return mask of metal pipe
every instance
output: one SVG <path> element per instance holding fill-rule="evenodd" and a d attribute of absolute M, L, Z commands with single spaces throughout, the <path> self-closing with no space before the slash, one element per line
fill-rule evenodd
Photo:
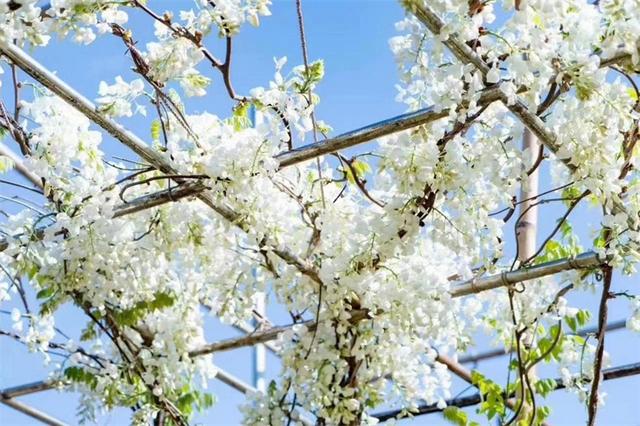
<path fill-rule="evenodd" d="M 424 404 L 418 406 L 415 411 L 411 411 L 404 409 L 395 409 L 371 415 L 381 422 L 393 419 L 398 419 L 405 416 L 405 411 L 408 415 L 415 416 L 444 411 L 444 408 L 439 408 L 438 404 Z M 603 370 L 603 380 L 610 380 L 632 376 L 640 374 L 640 363 L 630 364 Z M 446 401 L 446 406 L 453 406 L 461 408 L 476 405 L 482 401 L 482 396 L 478 393 L 463 397 L 451 399 Z M 556 377 L 556 386 L 554 390 L 564 389 L 562 379 Z"/>
<path fill-rule="evenodd" d="M 0 156 L 4 156 L 10 159 L 14 163 L 14 167 L 16 171 L 38 188 L 42 189 L 43 187 L 42 180 L 28 169 L 24 164 L 21 158 L 10 149 L 4 144 L 0 142 Z"/>
<path fill-rule="evenodd" d="M 569 258 L 561 259 L 544 263 L 530 267 L 521 268 L 511 272 L 505 272 L 477 279 L 468 280 L 453 288 L 450 293 L 454 297 L 459 297 L 513 284 L 562 272 L 567 270 L 592 268 L 600 265 L 606 260 L 594 252 L 590 251 L 578 255 L 574 258 Z"/>
<path fill-rule="evenodd" d="M 161 153 L 151 148 L 141 139 L 118 123 L 98 111 L 92 103 L 22 50 L 8 41 L 0 38 L 0 52 L 26 73 L 57 95 L 126 146 L 159 171 L 169 174 L 180 174 L 173 164 Z M 322 285 L 313 267 L 305 260 L 273 241 L 269 236 L 265 236 L 265 245 L 272 247 L 272 252 L 279 257 L 286 263 L 296 268 L 302 274 L 308 277 L 319 285 Z M 204 191 L 195 195 L 204 203 L 229 222 L 246 231 L 248 227 L 242 216 L 225 203 L 218 202 L 210 193 Z M 183 179 L 175 178 L 176 183 L 184 183 Z"/>
<path fill-rule="evenodd" d="M 503 349 L 494 349 L 474 354 L 470 354 L 464 355 L 458 358 L 458 362 L 462 364 L 469 363 L 473 363 L 506 355 L 512 351 L 506 351 Z M 607 324 L 606 331 L 612 331 L 624 329 L 626 325 L 626 320 L 620 320 Z M 578 330 L 577 335 L 582 336 L 595 333 L 598 327 L 594 326 Z"/>
<path fill-rule="evenodd" d="M 57 382 L 41 381 L 37 381 L 0 390 L 0 397 L 4 399 L 9 399 L 17 397 L 31 394 L 48 390 L 55 388 L 58 384 Z"/>
<path fill-rule="evenodd" d="M 600 265 L 603 261 L 599 255 L 593 252 L 587 252 L 579 255 L 574 258 L 562 259 L 545 263 L 531 267 L 493 275 L 478 279 L 468 280 L 455 287 L 450 291 L 451 297 L 456 298 L 525 281 L 550 275 L 569 270 L 590 268 Z M 311 331 L 318 325 L 312 319 L 302 323 L 274 327 L 237 338 L 232 338 L 209 344 L 190 352 L 190 357 L 199 356 L 215 352 L 219 352 L 257 344 L 277 339 L 280 334 L 290 330 L 295 326 L 305 326 Z M 368 311 L 356 311 L 352 316 L 352 321 L 358 321 L 368 317 Z"/>
<path fill-rule="evenodd" d="M 67 424 L 55 418 L 44 413 L 18 401 L 11 399 L 0 398 L 0 402 L 37 420 L 45 424 L 52 426 L 68 426 Z"/>

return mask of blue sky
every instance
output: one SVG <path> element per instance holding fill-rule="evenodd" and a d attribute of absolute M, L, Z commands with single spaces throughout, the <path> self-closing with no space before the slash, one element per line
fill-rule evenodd
<path fill-rule="evenodd" d="M 310 59 L 325 59 L 326 76 L 318 90 L 322 100 L 316 116 L 332 126 L 336 134 L 404 112 L 405 106 L 395 102 L 397 75 L 396 67 L 388 47 L 388 39 L 395 34 L 394 23 L 404 15 L 396 0 L 303 0 Z M 234 43 L 233 81 L 238 93 L 247 93 L 252 87 L 267 85 L 273 74 L 273 57 L 288 56 L 290 67 L 302 63 L 294 0 L 274 0 L 271 17 L 264 18 L 259 29 L 245 27 Z M 50 48 L 38 50 L 34 54 L 40 61 L 90 99 L 95 98 L 100 80 L 111 82 L 118 73 L 130 80 L 130 63 L 120 42 L 111 37 L 102 37 L 89 47 L 55 41 Z M 640 378 L 628 378 L 604 383 L 603 388 L 609 394 L 606 405 L 600 409 L 599 422 L 603 425 L 639 425 Z M 38 356 L 29 354 L 19 345 L 5 339 L 0 341 L 0 389 L 42 379 L 46 374 Z M 208 425 L 235 425 L 241 421 L 237 406 L 242 400 L 242 395 L 213 380 L 210 387 L 219 402 L 209 411 L 196 420 Z M 26 402 L 74 425 L 77 397 L 51 391 L 22 398 Z M 584 408 L 575 397 L 564 392 L 556 392 L 546 402 L 553 409 L 550 423 L 556 425 L 582 425 L 586 417 Z M 618 331 L 608 334 L 606 348 L 612 355 L 612 366 L 639 361 L 640 337 L 628 331 Z M 207 109 L 220 115 L 228 115 L 231 106 L 218 75 L 214 73 L 208 96 L 192 104 L 192 111 Z M 251 380 L 251 351 L 247 349 L 218 354 L 215 359 L 221 367 L 247 381 Z M 478 369 L 503 384 L 506 374 L 506 357 L 481 363 Z M 29 425 L 33 420 L 0 404 L 0 425 Z M 152 37 L 151 25 L 141 25 L 140 16 L 133 14 L 130 27 L 135 29 L 134 36 L 143 43 Z M 61 311 L 59 325 L 64 330 L 73 330 L 82 318 L 72 308 Z M 545 207 L 541 216 L 541 235 L 550 229 L 562 212 L 554 207 Z M 596 312 L 598 294 L 576 294 L 571 297 L 572 303 Z M 207 332 L 211 340 L 237 335 L 230 327 L 218 325 L 213 317 Z M 129 411 L 122 409 L 100 418 L 100 424 L 119 425 L 128 423 Z M 598 223 L 597 210 L 581 208 L 572 216 L 574 223 Z M 188 8 L 192 3 L 187 0 L 156 0 L 149 3 L 157 12 L 169 7 Z M 123 123 L 145 139 L 149 134 L 149 122 L 136 117 Z M 614 287 L 616 291 L 629 290 L 637 292 L 637 277 L 616 277 Z M 626 301 L 615 300 L 610 303 L 610 319 L 614 320 L 626 318 Z M 405 423 L 418 425 L 446 424 L 439 415 L 429 415 Z M 105 139 L 107 152 L 112 155 L 131 155 L 111 140 Z M 277 323 L 288 323 L 287 318 L 275 308 L 270 308 L 270 318 Z M 207 46 L 219 57 L 224 54 L 222 44 L 212 39 Z M 274 356 L 268 354 L 269 376 L 276 376 L 278 361 Z M 542 368 L 538 371 L 542 377 L 556 376 L 555 369 Z M 8 317 L 0 315 L 0 328 L 10 328 Z M 13 195 L 12 189 L 0 187 L 2 195 Z M 465 385 L 456 381 L 456 389 L 465 389 Z M 584 242 L 592 241 L 589 235 L 582 235 Z M 542 186 L 547 184 L 544 171 Z M 477 350 L 488 347 L 482 343 Z"/>

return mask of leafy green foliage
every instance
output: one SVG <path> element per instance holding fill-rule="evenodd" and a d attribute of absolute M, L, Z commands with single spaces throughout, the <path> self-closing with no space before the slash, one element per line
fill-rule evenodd
<path fill-rule="evenodd" d="M 574 333 L 578 332 L 578 328 L 585 326 L 591 318 L 591 315 L 589 311 L 581 309 L 577 312 L 575 316 L 565 316 L 565 322 Z"/>
<path fill-rule="evenodd" d="M 360 180 L 364 179 L 365 175 L 371 171 L 369 164 L 363 161 L 355 159 L 351 163 L 351 167 L 345 167 L 344 172 L 347 179 L 349 183 L 354 184 L 356 183 L 356 178 Z M 355 177 L 353 176 L 355 171 Z"/>
<path fill-rule="evenodd" d="M 561 236 L 561 240 L 551 240 L 546 243 L 543 253 L 537 257 L 535 263 L 542 263 L 569 257 L 572 257 L 577 255 L 583 251 L 578 238 L 574 233 L 571 224 L 565 220 L 560 225 L 559 229 Z"/>
<path fill-rule="evenodd" d="M 151 133 L 151 137 L 153 141 L 159 141 L 161 133 L 162 127 L 160 120 L 156 119 L 154 119 L 151 124 L 150 133 Z"/>
<path fill-rule="evenodd" d="M 56 289 L 52 287 L 46 287 L 39 291 L 35 296 L 39 299 L 47 299 L 51 297 L 56 293 Z"/>
<path fill-rule="evenodd" d="M 605 235 L 606 230 L 603 229 L 595 239 L 594 238 L 593 244 L 594 248 L 604 248 L 606 244 L 606 240 Z"/>
<path fill-rule="evenodd" d="M 14 166 L 14 162 L 9 158 L 4 156 L 0 156 L 0 174 L 5 173 L 11 170 Z"/>
<path fill-rule="evenodd" d="M 444 418 L 453 424 L 457 426 L 476 426 L 479 424 L 473 421 L 469 422 L 467 414 L 459 408 L 454 406 L 450 406 L 443 409 L 443 414 Z"/>
<path fill-rule="evenodd" d="M 82 332 L 80 338 L 81 341 L 88 341 L 96 338 L 97 337 L 97 333 L 95 329 L 95 323 L 92 321 L 90 321 Z"/>
<path fill-rule="evenodd" d="M 305 94 L 309 92 L 315 85 L 321 81 L 324 76 L 324 61 L 318 60 L 308 65 L 308 69 L 302 68 L 298 73 L 299 77 L 301 78 L 302 82 L 295 82 L 294 86 L 298 93 Z"/>
<path fill-rule="evenodd" d="M 150 301 L 141 301 L 135 304 L 134 307 L 127 309 L 118 311 L 114 313 L 114 318 L 119 325 L 126 326 L 133 326 L 139 322 L 148 314 L 154 311 L 163 309 L 172 306 L 176 299 L 170 294 L 164 292 L 160 292 L 155 294 L 154 298 Z"/>
<path fill-rule="evenodd" d="M 64 376 L 69 380 L 73 382 L 85 385 L 93 390 L 96 388 L 97 383 L 97 379 L 96 375 L 81 367 L 73 366 L 74 367 L 69 367 L 64 370 Z"/>
<path fill-rule="evenodd" d="M 536 418 L 536 422 L 537 424 L 541 424 L 545 421 L 544 420 L 548 418 L 551 413 L 551 408 L 546 406 L 541 406 L 537 408 L 536 413 L 537 413 Z"/>
<path fill-rule="evenodd" d="M 51 314 L 65 301 L 66 297 L 65 293 L 61 291 L 59 286 L 51 281 L 50 277 L 38 275 L 39 267 L 32 262 L 24 271 L 31 281 L 32 280 L 37 281 L 40 286 L 40 290 L 36 294 L 37 299 L 41 300 L 40 310 L 40 314 L 45 315 Z"/>
<path fill-rule="evenodd" d="M 472 371 L 472 382 L 479 390 L 483 400 L 478 409 L 478 412 L 486 415 L 489 421 L 497 415 L 504 416 L 506 412 L 503 390 L 501 386 L 492 381 L 477 371 Z"/>
<path fill-rule="evenodd" d="M 210 394 L 191 389 L 189 385 L 184 385 L 180 391 L 180 394 L 176 400 L 176 406 L 181 412 L 187 416 L 191 416 L 194 412 L 194 410 L 201 411 L 205 410 L 213 405 L 215 401 L 214 396 Z"/>
<path fill-rule="evenodd" d="M 539 339 L 536 346 L 532 348 L 528 358 L 531 360 L 538 360 L 541 356 L 545 362 L 550 362 L 552 358 L 558 360 L 562 351 L 563 343 L 562 334 L 562 330 L 559 324 L 558 324 L 551 327 L 547 335 Z"/>
<path fill-rule="evenodd" d="M 554 378 L 550 378 L 546 379 L 541 379 L 535 382 L 534 386 L 537 393 L 545 397 L 551 392 L 557 388 L 557 384 Z"/>

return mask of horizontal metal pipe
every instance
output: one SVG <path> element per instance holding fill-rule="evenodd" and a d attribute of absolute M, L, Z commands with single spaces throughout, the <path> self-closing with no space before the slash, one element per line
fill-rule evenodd
<path fill-rule="evenodd" d="M 561 259 L 529 267 L 523 268 L 510 272 L 505 272 L 477 279 L 468 280 L 457 286 L 453 287 L 450 293 L 454 297 L 459 297 L 513 284 L 550 275 L 569 270 L 591 268 L 602 264 L 605 260 L 595 253 L 590 251 L 578 255 L 574 258 L 569 258 Z"/>
<path fill-rule="evenodd" d="M 439 408 L 437 404 L 424 404 L 417 407 L 415 411 L 410 412 L 404 409 L 395 409 L 371 415 L 381 422 L 393 419 L 398 419 L 404 417 L 405 410 L 412 416 L 416 416 L 438 412 L 442 412 L 444 408 Z M 610 380 L 632 376 L 640 374 L 640 362 L 603 370 L 603 380 Z M 446 406 L 452 406 L 461 408 L 476 405 L 483 401 L 479 392 L 471 395 L 463 397 L 451 399 L 446 401 Z M 555 378 L 556 386 L 554 390 L 564 389 L 561 378 Z"/>
<path fill-rule="evenodd" d="M 503 349 L 495 349 L 475 354 L 468 354 L 458 358 L 458 362 L 462 364 L 469 363 L 474 363 L 485 360 L 503 356 L 509 354 L 510 352 Z M 610 331 L 620 330 L 625 328 L 626 324 L 626 320 L 620 320 L 608 324 L 605 330 Z M 585 336 L 597 332 L 597 326 L 580 329 L 576 334 L 580 336 Z"/>
<path fill-rule="evenodd" d="M 240 323 L 233 326 L 237 329 L 248 335 L 252 334 L 252 333 L 256 332 L 256 329 L 248 324 Z M 275 355 L 279 356 L 280 349 L 277 344 L 272 341 L 268 341 L 263 343 L 267 349 Z"/>
<path fill-rule="evenodd" d="M 575 257 L 548 262 L 528 268 L 524 268 L 514 271 L 497 274 L 478 279 L 466 281 L 455 287 L 450 291 L 451 297 L 456 298 L 525 281 L 550 275 L 569 270 L 596 267 L 602 263 L 600 256 L 593 252 L 586 252 Z M 276 339 L 281 333 L 291 330 L 296 324 L 287 325 L 274 327 L 237 338 L 232 338 L 209 344 L 190 352 L 190 356 L 199 356 L 215 352 L 219 352 L 257 344 Z M 357 311 L 352 316 L 352 321 L 358 321 L 369 316 L 366 311 Z M 310 320 L 300 324 L 312 330 L 317 326 L 316 321 Z"/>
<path fill-rule="evenodd" d="M 310 144 L 288 151 L 282 152 L 274 158 L 278 160 L 280 168 L 289 166 L 343 149 L 366 143 L 378 138 L 426 124 L 448 116 L 450 112 L 449 108 L 439 110 L 432 106 L 420 110 L 399 115 L 395 117 L 380 121 L 329 139 Z M 481 106 L 488 105 L 501 99 L 502 93 L 496 86 L 485 90 L 481 95 L 477 103 Z"/>

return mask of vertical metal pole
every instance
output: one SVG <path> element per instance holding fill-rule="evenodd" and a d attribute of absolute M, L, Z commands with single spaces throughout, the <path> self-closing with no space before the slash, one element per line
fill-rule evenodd
<path fill-rule="evenodd" d="M 517 232 L 517 236 L 519 252 L 519 260 L 522 261 L 526 260 L 536 252 L 536 239 L 537 233 L 538 211 L 537 206 L 531 207 L 537 200 L 523 201 L 520 206 L 520 210 L 523 214 Z M 528 168 L 533 164 L 538 154 L 540 148 L 540 144 L 532 133 L 527 129 L 524 130 L 523 143 L 522 147 L 523 151 L 528 150 L 531 156 L 530 160 L 525 158 L 526 166 Z M 524 200 L 538 195 L 539 179 L 539 174 L 537 169 L 532 174 L 523 180 L 521 189 L 520 200 Z"/>
<path fill-rule="evenodd" d="M 265 376 L 266 370 L 266 349 L 265 345 L 261 343 L 262 344 L 256 344 L 253 349 L 253 386 L 260 391 L 266 391 L 266 380 Z M 256 310 L 260 315 L 264 316 L 266 302 L 264 293 L 262 292 L 256 295 Z M 254 325 L 257 326 L 257 322 L 254 318 Z"/>
<path fill-rule="evenodd" d="M 266 370 L 266 348 L 264 344 L 258 344 L 253 346 L 253 372 L 252 376 L 253 380 L 253 386 L 259 391 L 266 391 L 266 380 L 265 376 Z M 263 318 L 266 318 L 266 296 L 264 292 L 258 292 L 255 296 L 255 306 L 254 308 L 257 314 Z M 256 110 L 255 106 L 251 105 L 249 113 L 252 126 L 255 127 L 262 123 L 262 117 L 260 112 Z M 253 326 L 257 327 L 261 324 L 255 317 L 253 320 Z"/>
<path fill-rule="evenodd" d="M 518 260 L 524 261 L 536 253 L 536 246 L 538 215 L 538 207 L 533 205 L 538 200 L 534 200 L 525 201 L 520 204 L 520 210 L 522 217 L 517 229 L 518 255 Z M 524 132 L 522 148 L 524 152 L 529 153 L 529 158 L 524 158 L 525 162 L 525 167 L 528 169 L 533 165 L 536 159 L 540 148 L 540 144 L 535 136 L 526 128 Z M 539 169 L 535 169 L 529 176 L 524 178 L 522 182 L 520 200 L 526 200 L 537 195 L 539 186 Z M 526 401 L 524 401 L 519 416 L 520 419 L 526 419 L 530 416 L 534 415 L 531 405 Z M 530 381 L 534 382 L 536 378 L 535 368 L 531 368 L 527 374 Z M 525 346 L 529 346 L 527 342 L 523 342 Z M 524 397 L 522 394 L 517 396 Z"/>

